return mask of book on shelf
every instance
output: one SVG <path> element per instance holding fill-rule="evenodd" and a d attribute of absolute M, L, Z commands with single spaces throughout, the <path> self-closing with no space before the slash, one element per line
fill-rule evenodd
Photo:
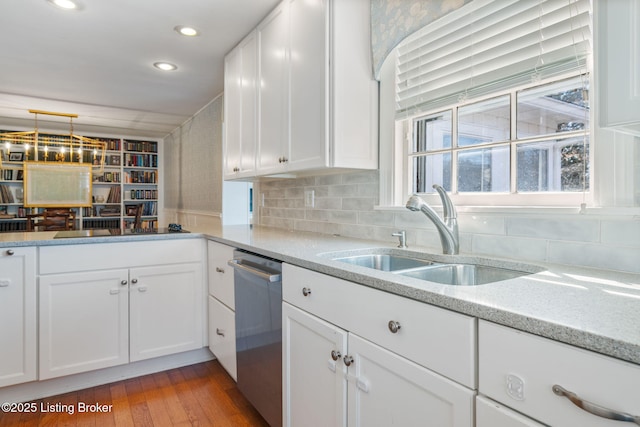
<path fill-rule="evenodd" d="M 14 199 L 13 194 L 10 188 L 6 185 L 0 185 L 0 203 L 14 203 Z"/>

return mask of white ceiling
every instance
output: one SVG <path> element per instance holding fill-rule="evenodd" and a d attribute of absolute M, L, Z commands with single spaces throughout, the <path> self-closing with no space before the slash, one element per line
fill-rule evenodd
<path fill-rule="evenodd" d="M 280 0 L 80 0 L 81 10 L 64 11 L 53 6 L 45 0 L 1 0 L 0 5 L 0 128 L 34 128 L 34 116 L 27 111 L 33 109 L 78 114 L 73 124 L 76 133 L 113 134 L 131 136 L 163 137 L 187 120 L 223 91 L 223 58 Z M 38 115 L 38 127 L 46 130 L 69 129 L 69 119 Z M 201 35 L 196 37 L 181 37 L 173 28 L 178 25 L 190 25 L 200 30 Z M 172 62 L 179 67 L 176 71 L 162 72 L 151 65 L 158 61 Z"/>

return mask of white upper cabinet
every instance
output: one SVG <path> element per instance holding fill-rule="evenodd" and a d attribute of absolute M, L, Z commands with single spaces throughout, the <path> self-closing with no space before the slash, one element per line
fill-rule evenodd
<path fill-rule="evenodd" d="M 288 10 L 286 3 L 281 3 L 257 28 L 259 62 L 259 120 L 258 131 L 259 149 L 256 153 L 256 166 L 259 175 L 279 171 L 285 159 L 288 149 L 288 128 L 289 124 L 288 113 L 288 68 L 287 53 L 288 31 Z"/>
<path fill-rule="evenodd" d="M 604 127 L 610 127 L 620 131 L 640 137 L 640 0 L 597 0 L 595 4 L 596 58 L 596 68 L 598 84 L 599 118 L 599 124 Z"/>
<path fill-rule="evenodd" d="M 256 29 L 257 47 L 257 149 L 255 153 L 256 175 L 261 176 L 333 168 L 356 169 L 376 169 L 378 165 L 377 122 L 377 83 L 372 76 L 370 57 L 369 25 L 370 15 L 368 2 L 317 0 L 283 0 Z M 234 84 L 234 67 L 228 67 L 225 77 L 225 109 L 234 108 L 233 98 L 240 96 Z M 227 129 L 227 165 L 232 165 L 234 155 L 240 148 L 230 146 L 241 137 L 234 137 L 234 131 Z M 229 128 L 233 114 L 240 110 L 240 122 L 246 119 L 244 108 L 224 112 Z M 227 168 L 226 179 L 242 178 L 247 176 L 237 172 L 231 174 Z M 234 60 L 232 51 L 226 59 L 230 62 Z M 243 105 L 249 102 L 242 98 Z"/>
<path fill-rule="evenodd" d="M 224 174 L 226 179 L 242 178 L 255 175 L 255 162 L 257 121 L 257 51 L 256 32 L 251 32 L 241 43 L 225 57 L 224 119 L 225 129 L 224 145 L 225 149 Z"/>

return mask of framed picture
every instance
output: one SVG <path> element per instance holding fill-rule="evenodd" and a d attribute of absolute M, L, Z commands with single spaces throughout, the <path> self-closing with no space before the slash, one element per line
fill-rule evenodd
<path fill-rule="evenodd" d="M 18 170 L 17 173 L 17 180 L 18 180 L 22 181 L 24 176 L 24 171 L 22 170 Z"/>
<path fill-rule="evenodd" d="M 20 152 L 11 152 L 9 155 L 9 161 L 14 161 L 18 162 L 23 160 L 23 157 L 24 153 Z"/>
<path fill-rule="evenodd" d="M 131 206 L 126 206 L 126 215 L 129 216 L 135 216 L 137 212 L 137 205 L 129 205 Z"/>
<path fill-rule="evenodd" d="M 92 197 L 91 164 L 76 164 L 53 162 L 25 162 L 24 183 L 24 207 L 91 207 Z"/>

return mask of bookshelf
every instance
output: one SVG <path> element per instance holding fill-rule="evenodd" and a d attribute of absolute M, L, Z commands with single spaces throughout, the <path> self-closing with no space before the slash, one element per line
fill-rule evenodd
<path fill-rule="evenodd" d="M 92 207 L 76 208 L 76 229 L 114 229 L 131 228 L 135 219 L 130 210 L 139 204 L 143 204 L 142 228 L 158 228 L 159 180 L 159 142 L 155 141 L 120 138 L 110 138 L 90 137 L 106 143 L 104 168 L 100 170 L 96 165 L 92 174 Z M 23 203 L 23 161 L 10 161 L 5 148 L 0 145 L 0 155 L 4 156 L 0 172 L 0 232 L 21 231 L 26 230 L 26 215 L 39 212 L 41 208 L 24 208 Z M 84 161 L 93 162 L 89 154 Z M 12 158 L 17 159 L 20 155 L 14 154 Z M 12 149 L 10 153 L 18 153 Z"/>

